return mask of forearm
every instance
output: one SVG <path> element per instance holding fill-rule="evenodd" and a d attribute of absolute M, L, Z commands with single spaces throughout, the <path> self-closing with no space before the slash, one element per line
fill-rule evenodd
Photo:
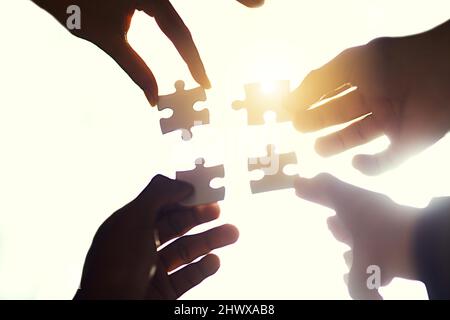
<path fill-rule="evenodd" d="M 425 211 L 424 216 L 418 221 L 414 238 L 414 248 L 418 274 L 418 278 L 425 283 L 428 293 L 430 299 L 450 299 L 450 198 L 441 198 L 433 201 Z"/>

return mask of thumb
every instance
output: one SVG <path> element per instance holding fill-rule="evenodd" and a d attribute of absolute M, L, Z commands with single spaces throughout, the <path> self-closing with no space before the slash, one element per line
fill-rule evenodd
<path fill-rule="evenodd" d="M 161 207 L 173 205 L 178 203 L 186 198 L 193 193 L 193 187 L 188 183 L 176 180 L 173 180 L 162 175 L 156 175 L 147 186 L 139 195 L 136 199 L 136 201 L 146 206 L 150 207 L 154 209 L 160 209 Z"/>
<path fill-rule="evenodd" d="M 389 148 L 382 152 L 372 155 L 356 155 L 353 159 L 353 166 L 364 174 L 372 176 L 377 175 L 394 168 L 404 161 L 405 153 L 391 145 Z"/>
<path fill-rule="evenodd" d="M 355 203 L 355 199 L 359 199 L 364 197 L 367 195 L 368 191 L 346 183 L 327 173 L 322 173 L 311 179 L 297 178 L 294 184 L 297 196 L 306 200 L 314 202 L 333 209 L 348 208 Z"/>

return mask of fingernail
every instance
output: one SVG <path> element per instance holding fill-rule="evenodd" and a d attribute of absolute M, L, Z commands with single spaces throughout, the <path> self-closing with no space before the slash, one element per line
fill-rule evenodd
<path fill-rule="evenodd" d="M 157 105 L 158 101 L 158 97 L 152 92 L 145 92 L 146 97 L 149 102 L 153 107 Z"/>
<path fill-rule="evenodd" d="M 363 155 L 357 155 L 353 158 L 352 163 L 353 167 L 363 173 L 365 173 L 366 170 L 367 172 L 368 165 L 366 157 Z"/>
<path fill-rule="evenodd" d="M 326 139 L 322 138 L 318 138 L 316 142 L 314 147 L 316 151 L 320 156 L 325 157 L 325 158 L 330 157 L 342 151 L 341 145 L 330 142 Z"/>
<path fill-rule="evenodd" d="M 206 75 L 205 78 L 203 86 L 205 89 L 211 89 L 211 83 L 208 77 Z"/>
<path fill-rule="evenodd" d="M 357 169 L 359 169 L 361 165 L 361 157 L 359 156 L 355 156 L 352 161 L 352 165 Z"/>
<path fill-rule="evenodd" d="M 308 118 L 308 115 L 303 112 L 296 112 L 294 116 L 295 117 L 294 121 L 294 125 L 297 130 L 303 133 L 307 133 L 315 131 L 317 129 L 316 125 L 312 122 L 312 120 Z"/>
<path fill-rule="evenodd" d="M 305 123 L 306 122 L 301 119 L 295 119 L 294 121 L 294 125 L 295 127 L 299 132 L 306 133 L 308 132 L 308 129 Z M 298 116 L 297 114 L 296 116 Z"/>

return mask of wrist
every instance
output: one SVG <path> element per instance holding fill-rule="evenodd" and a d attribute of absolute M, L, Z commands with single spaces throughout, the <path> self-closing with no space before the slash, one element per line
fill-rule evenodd
<path fill-rule="evenodd" d="M 394 273 L 394 277 L 399 277 L 412 280 L 417 280 L 418 277 L 417 266 L 414 249 L 414 236 L 417 224 L 420 217 L 419 210 L 416 212 L 411 212 L 411 210 L 407 210 L 406 212 L 400 214 L 401 218 L 398 225 L 398 237 L 394 252 L 392 261 L 395 261 L 393 273 Z"/>

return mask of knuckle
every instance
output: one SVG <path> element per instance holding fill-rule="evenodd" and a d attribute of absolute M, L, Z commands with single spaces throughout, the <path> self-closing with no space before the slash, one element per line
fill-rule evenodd
<path fill-rule="evenodd" d="M 179 255 L 182 260 L 186 262 L 190 262 L 192 259 L 192 257 L 189 246 L 184 239 L 183 241 L 180 241 L 177 247 L 177 250 Z"/>
<path fill-rule="evenodd" d="M 348 48 L 342 51 L 339 55 L 339 56 L 344 57 L 348 57 L 352 55 L 357 51 L 358 51 L 358 47 L 351 47 L 353 48 Z"/>
<path fill-rule="evenodd" d="M 380 50 L 384 50 L 390 47 L 392 42 L 392 38 L 388 37 L 382 37 L 371 40 L 367 43 L 367 47 L 371 50 L 375 50 L 376 51 Z"/>
<path fill-rule="evenodd" d="M 184 226 L 180 218 L 173 215 L 169 215 L 168 220 L 169 227 L 172 229 L 173 233 L 177 235 L 181 234 L 184 230 Z"/>
<path fill-rule="evenodd" d="M 320 67 L 319 69 L 315 69 L 310 71 L 305 77 L 303 81 L 301 86 L 304 87 L 307 85 L 312 85 L 314 84 L 316 79 L 318 79 L 320 71 Z"/>
<path fill-rule="evenodd" d="M 392 38 L 388 37 L 380 37 L 382 38 L 377 38 L 369 42 L 366 46 L 367 52 L 365 52 L 366 56 L 367 63 L 373 66 L 373 69 L 379 72 L 383 71 L 388 66 L 389 58 L 391 54 L 393 43 Z"/>
<path fill-rule="evenodd" d="M 346 67 L 348 67 L 348 64 L 354 62 L 358 56 L 360 51 L 361 51 L 361 47 L 359 46 L 355 47 L 348 48 L 342 51 L 335 59 L 336 60 L 342 62 L 340 63 Z"/>
<path fill-rule="evenodd" d="M 356 122 L 353 128 L 354 128 L 353 132 L 356 144 L 357 143 L 364 142 L 370 139 L 368 137 L 363 125 L 362 126 L 361 122 Z"/>
<path fill-rule="evenodd" d="M 160 174 L 158 174 L 152 178 L 150 185 L 156 187 L 160 189 L 167 189 L 171 184 L 172 180 Z"/>
<path fill-rule="evenodd" d="M 315 179 L 317 183 L 323 186 L 324 185 L 326 185 L 333 181 L 333 179 L 334 179 L 332 175 L 328 173 L 321 173 L 317 175 Z"/>
<path fill-rule="evenodd" d="M 160 174 L 157 174 L 157 175 L 153 177 L 152 182 L 159 183 L 161 181 L 163 181 L 167 179 L 166 177 Z"/>

